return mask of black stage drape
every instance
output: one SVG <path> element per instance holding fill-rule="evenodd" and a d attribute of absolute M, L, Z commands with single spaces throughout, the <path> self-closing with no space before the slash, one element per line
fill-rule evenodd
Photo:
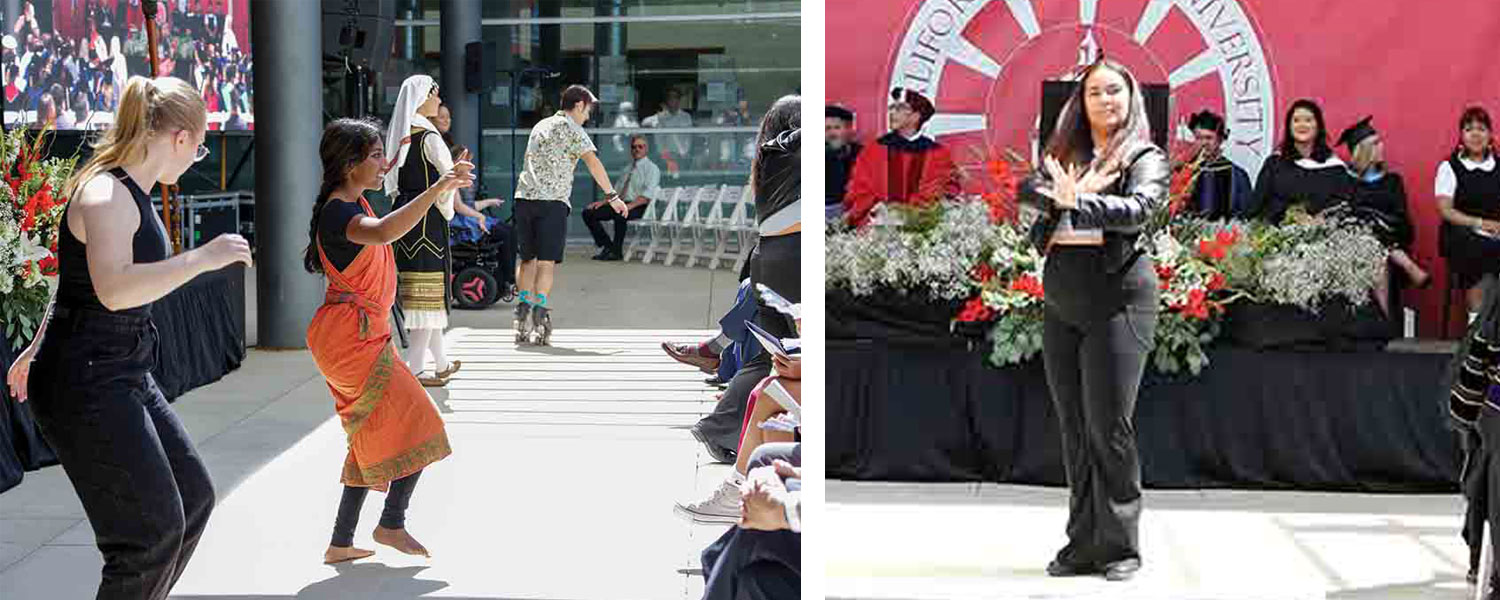
<path fill-rule="evenodd" d="M 1439 402 L 1448 355 L 1370 351 L 1332 352 L 1261 351 L 1223 346 L 1209 350 L 1211 364 L 1199 377 L 1147 375 L 1135 415 L 1145 485 L 1156 488 L 1237 488 L 1385 492 L 1455 492 L 1460 465 L 1458 446 Z M 862 299 L 857 303 L 840 293 L 828 294 L 827 467 L 829 477 L 866 480 L 949 481 L 979 480 L 1048 485 L 1064 485 L 1057 428 L 1040 361 L 1004 369 L 984 365 L 987 344 L 947 334 L 933 317 L 947 317 L 949 306 Z"/>
<path fill-rule="evenodd" d="M 160 361 L 153 374 L 167 398 L 173 400 L 190 390 L 213 382 L 239 367 L 245 356 L 245 317 L 244 268 L 236 266 L 200 276 L 154 304 L 151 313 L 161 336 Z M 40 434 L 27 404 L 16 403 L 1 376 L 0 379 L 0 436 L 0 493 L 19 484 L 24 472 L 55 464 L 56 458 Z M 0 374 L 8 369 L 16 354 L 8 342 L 0 341 Z"/>

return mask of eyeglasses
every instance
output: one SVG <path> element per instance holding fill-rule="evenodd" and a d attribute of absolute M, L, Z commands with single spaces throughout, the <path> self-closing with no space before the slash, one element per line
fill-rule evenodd
<path fill-rule="evenodd" d="M 641 144 L 635 144 L 631 146 L 634 149 L 645 149 L 647 145 Z"/>
<path fill-rule="evenodd" d="M 193 162 L 200 162 L 206 158 L 210 153 L 209 149 L 204 145 L 200 144 L 197 148 L 194 155 Z"/>

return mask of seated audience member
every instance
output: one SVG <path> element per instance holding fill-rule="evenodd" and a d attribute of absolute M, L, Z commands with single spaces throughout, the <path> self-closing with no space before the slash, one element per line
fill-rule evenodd
<path fill-rule="evenodd" d="M 629 221 L 640 219 L 645 213 L 650 203 L 661 197 L 660 179 L 662 171 L 648 158 L 648 145 L 645 135 L 634 135 L 631 140 L 631 152 L 632 162 L 615 186 L 627 203 L 628 213 L 622 216 L 602 200 L 590 204 L 582 214 L 582 218 L 600 251 L 592 259 L 606 261 L 619 261 L 624 259 L 623 247 Z M 604 227 L 604 223 L 613 223 L 614 236 L 612 240 Z"/>
<path fill-rule="evenodd" d="M 862 147 L 855 139 L 854 114 L 849 110 L 840 106 L 828 106 L 825 111 L 825 155 L 826 169 L 825 192 L 825 216 L 831 219 L 842 213 L 844 200 L 850 176 L 856 159 Z"/>
<path fill-rule="evenodd" d="M 1353 180 L 1350 206 L 1354 215 L 1369 224 L 1377 237 L 1388 249 L 1388 263 L 1395 266 L 1406 281 L 1417 287 L 1423 287 L 1431 280 L 1430 275 L 1415 262 L 1407 251 L 1414 240 L 1414 231 L 1407 208 L 1406 193 L 1401 175 L 1389 171 L 1384 160 L 1384 140 L 1372 126 L 1370 116 L 1341 132 L 1340 142 L 1349 149 L 1351 156 L 1348 171 Z M 1390 280 L 1388 275 L 1377 281 L 1376 299 L 1383 311 L 1390 315 Z"/>
<path fill-rule="evenodd" d="M 937 110 L 931 101 L 916 91 L 898 88 L 892 91 L 888 112 L 889 133 L 879 138 L 876 143 L 863 148 L 855 160 L 844 201 L 845 217 L 854 227 L 866 224 L 872 211 L 879 204 L 930 204 L 958 192 L 957 166 L 948 148 L 920 131 Z"/>
<path fill-rule="evenodd" d="M 749 472 L 751 456 L 759 447 L 769 442 L 791 442 L 796 435 L 790 432 L 763 429 L 766 423 L 788 411 L 768 395 L 767 387 L 777 383 L 788 392 L 794 400 L 800 402 L 801 359 L 797 356 L 787 360 L 773 355 L 773 363 L 776 375 L 763 380 L 751 394 L 736 454 L 738 458 L 734 469 L 709 496 L 697 502 L 677 502 L 675 511 L 696 522 L 708 523 L 721 522 L 735 523 L 740 513 L 740 491 Z"/>
<path fill-rule="evenodd" d="M 800 444 L 767 444 L 756 452 L 750 463 L 752 468 L 743 495 L 743 508 L 738 524 L 703 551 L 701 561 L 706 584 L 704 600 L 775 599 L 794 599 L 800 597 L 801 522 L 800 499 Z"/>
<path fill-rule="evenodd" d="M 1312 217 L 1348 198 L 1349 182 L 1345 166 L 1329 146 L 1326 126 L 1321 108 L 1314 101 L 1304 99 L 1294 102 L 1287 113 L 1284 136 L 1277 153 L 1268 158 L 1263 165 L 1254 189 L 1251 212 L 1252 216 L 1271 223 L 1282 223 L 1289 211 L 1295 208 L 1306 216 Z"/>
<path fill-rule="evenodd" d="M 1229 135 L 1223 118 L 1216 113 L 1206 110 L 1192 115 L 1188 126 L 1195 136 L 1195 153 L 1201 162 L 1191 198 L 1191 212 L 1201 217 L 1218 220 L 1244 217 L 1251 203 L 1252 187 L 1247 173 L 1223 154 L 1222 148 Z"/>
<path fill-rule="evenodd" d="M 1486 110 L 1477 106 L 1466 109 L 1459 120 L 1459 143 L 1448 159 L 1438 166 L 1434 193 L 1438 201 L 1443 222 L 1439 230 L 1439 250 L 1448 261 L 1448 267 L 1457 277 L 1457 286 L 1465 290 L 1470 312 L 1477 310 L 1483 298 L 1479 283 L 1484 276 L 1500 273 L 1500 171 L 1496 167 L 1490 116 Z"/>

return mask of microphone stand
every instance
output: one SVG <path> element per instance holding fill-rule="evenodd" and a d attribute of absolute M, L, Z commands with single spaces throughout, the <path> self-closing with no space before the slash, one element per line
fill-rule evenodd
<path fill-rule="evenodd" d="M 158 0 L 141 0 L 141 6 L 144 16 L 148 43 L 149 73 L 153 79 L 159 77 L 158 33 L 155 19 L 158 13 Z M 173 216 L 176 193 L 176 185 L 163 185 L 162 200 L 162 220 L 172 244 L 174 254 L 181 252 L 182 241 L 180 233 L 180 225 L 174 224 Z M 126 82 L 115 82 L 122 90 Z"/>

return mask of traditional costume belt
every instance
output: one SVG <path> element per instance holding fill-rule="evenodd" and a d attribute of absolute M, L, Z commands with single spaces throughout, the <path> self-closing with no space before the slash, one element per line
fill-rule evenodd
<path fill-rule="evenodd" d="M 368 339 L 371 332 L 371 316 L 383 312 L 382 307 L 364 296 L 344 290 L 331 289 L 326 293 L 324 305 L 328 306 L 345 304 L 354 306 L 358 309 L 359 327 L 359 339 L 363 340 Z"/>

